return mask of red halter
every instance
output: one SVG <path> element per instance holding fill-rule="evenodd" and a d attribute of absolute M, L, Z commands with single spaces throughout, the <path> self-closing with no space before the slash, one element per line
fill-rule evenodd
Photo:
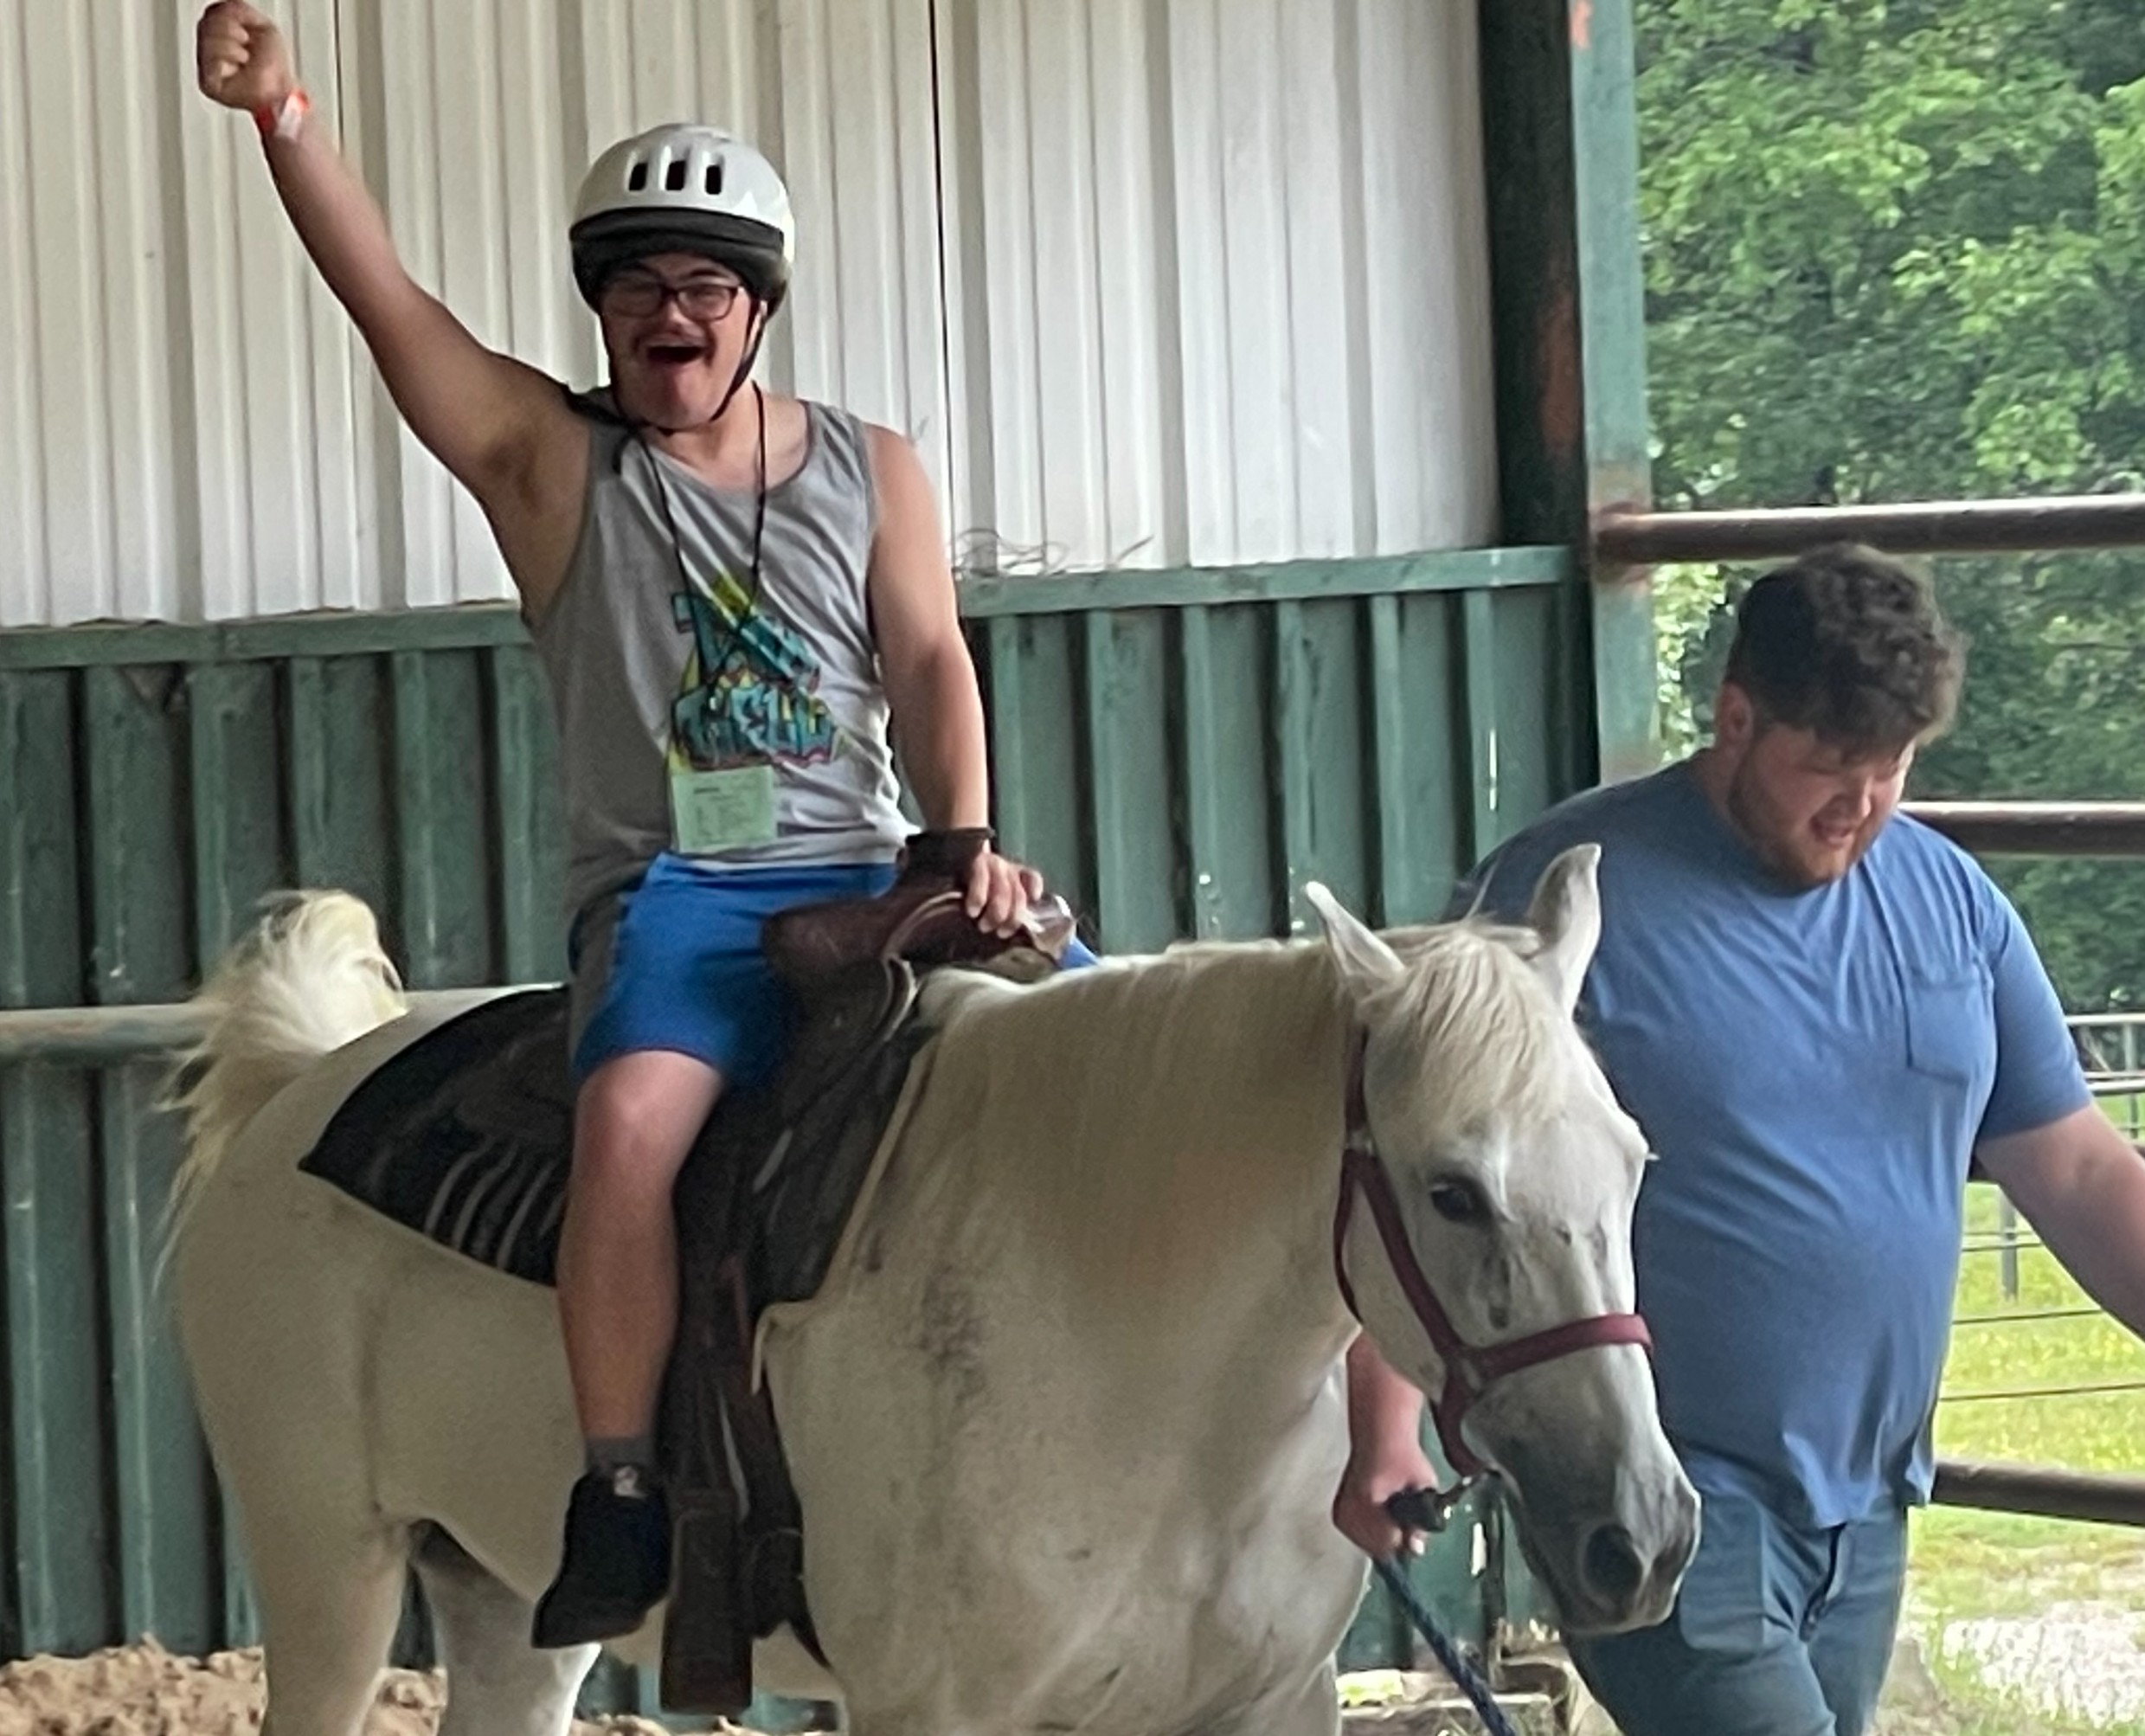
<path fill-rule="evenodd" d="M 1444 1381 L 1429 1405 L 1446 1458 L 1463 1480 L 1481 1475 L 1487 1468 L 1462 1438 L 1461 1422 L 1493 1379 L 1594 1347 L 1630 1344 L 1651 1350 L 1650 1334 L 1636 1313 L 1604 1314 L 1577 1319 L 1519 1338 L 1482 1347 L 1470 1346 L 1461 1337 L 1427 1280 L 1406 1236 L 1397 1199 L 1369 1128 L 1365 1099 L 1365 1032 L 1358 1029 L 1352 1040 L 1347 1091 L 1347 1121 L 1340 1192 L 1334 1225 L 1333 1259 L 1339 1288 L 1351 1313 L 1361 1319 L 1345 1263 L 1345 1241 L 1358 1192 L 1365 1198 L 1397 1281 L 1443 1365 Z"/>

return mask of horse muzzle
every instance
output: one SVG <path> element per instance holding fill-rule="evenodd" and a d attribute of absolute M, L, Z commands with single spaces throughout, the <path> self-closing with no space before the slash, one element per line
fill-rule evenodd
<path fill-rule="evenodd" d="M 1610 1634 L 1656 1624 L 1668 1616 L 1699 1537 L 1700 1499 L 1671 1456 L 1660 1466 L 1641 1461 L 1617 1463 L 1603 1481 L 1573 1483 L 1569 1458 L 1555 1463 L 1520 1448 L 1500 1456 L 1524 1554 L 1554 1598 L 1563 1630 L 1578 1635 Z"/>

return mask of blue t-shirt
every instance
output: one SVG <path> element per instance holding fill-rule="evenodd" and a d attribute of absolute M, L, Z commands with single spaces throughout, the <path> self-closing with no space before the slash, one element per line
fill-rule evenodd
<path fill-rule="evenodd" d="M 1898 815 L 1841 881 L 1799 892 L 1768 873 L 1716 811 L 1687 763 L 1566 801 L 1491 855 L 1455 900 L 1512 919 L 1522 916 L 1541 869 L 1571 844 L 1599 841 L 1603 938 L 1586 981 L 1580 1016 L 1617 1092 L 1659 1154 L 1642 1183 L 1634 1229 L 1640 1306 L 1654 1331 L 1662 1418 L 1699 1489 L 1756 1497 L 1805 1525 L 1835 1526 L 1928 1497 L 1929 1433 L 1956 1288 L 1966 1165 L 1975 1141 L 2045 1125 L 2090 1102 L 2058 1000 L 2015 910 L 1972 858 L 1929 827 Z"/>

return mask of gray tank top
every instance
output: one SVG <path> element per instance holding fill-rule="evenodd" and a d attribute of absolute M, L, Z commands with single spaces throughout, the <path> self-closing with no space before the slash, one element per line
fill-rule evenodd
<path fill-rule="evenodd" d="M 617 425 L 592 422 L 589 479 L 580 536 L 560 592 L 532 636 L 549 679 L 559 731 L 569 839 L 568 908 L 577 910 L 639 873 L 658 852 L 673 847 L 673 776 L 771 766 L 773 836 L 696 856 L 721 869 L 891 861 L 905 834 L 867 605 L 866 573 L 876 527 L 876 498 L 864 425 L 846 412 L 807 403 L 808 448 L 801 469 L 767 492 L 756 598 L 752 593 L 755 490 L 719 490 Z"/>

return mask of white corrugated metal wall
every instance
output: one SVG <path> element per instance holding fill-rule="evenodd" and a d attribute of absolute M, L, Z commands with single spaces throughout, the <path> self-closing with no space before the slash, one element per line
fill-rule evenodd
<path fill-rule="evenodd" d="M 940 9 L 954 391 L 956 530 L 995 532 L 1007 567 L 1217 564 L 1463 546 L 1491 540 L 1496 527 L 1488 290 L 1473 7 L 1453 0 L 996 0 Z"/>
<path fill-rule="evenodd" d="M 383 202 L 408 264 L 484 338 L 580 383 L 596 377 L 595 336 L 567 277 L 562 229 L 569 190 L 594 149 L 653 120 L 692 113 L 759 138 L 790 178 L 803 228 L 799 287 L 769 345 L 769 377 L 907 429 L 924 448 L 963 563 L 1000 570 L 1220 563 L 1468 545 L 1495 531 L 1487 283 L 1471 3 L 1442 0 L 280 0 L 308 87 Z M 311 276 L 260 168 L 249 125 L 191 88 L 192 8 L 182 0 L 0 0 L 0 627 L 112 616 L 181 619 L 453 602 L 506 594 L 482 518 L 400 428 L 338 310 Z"/>

